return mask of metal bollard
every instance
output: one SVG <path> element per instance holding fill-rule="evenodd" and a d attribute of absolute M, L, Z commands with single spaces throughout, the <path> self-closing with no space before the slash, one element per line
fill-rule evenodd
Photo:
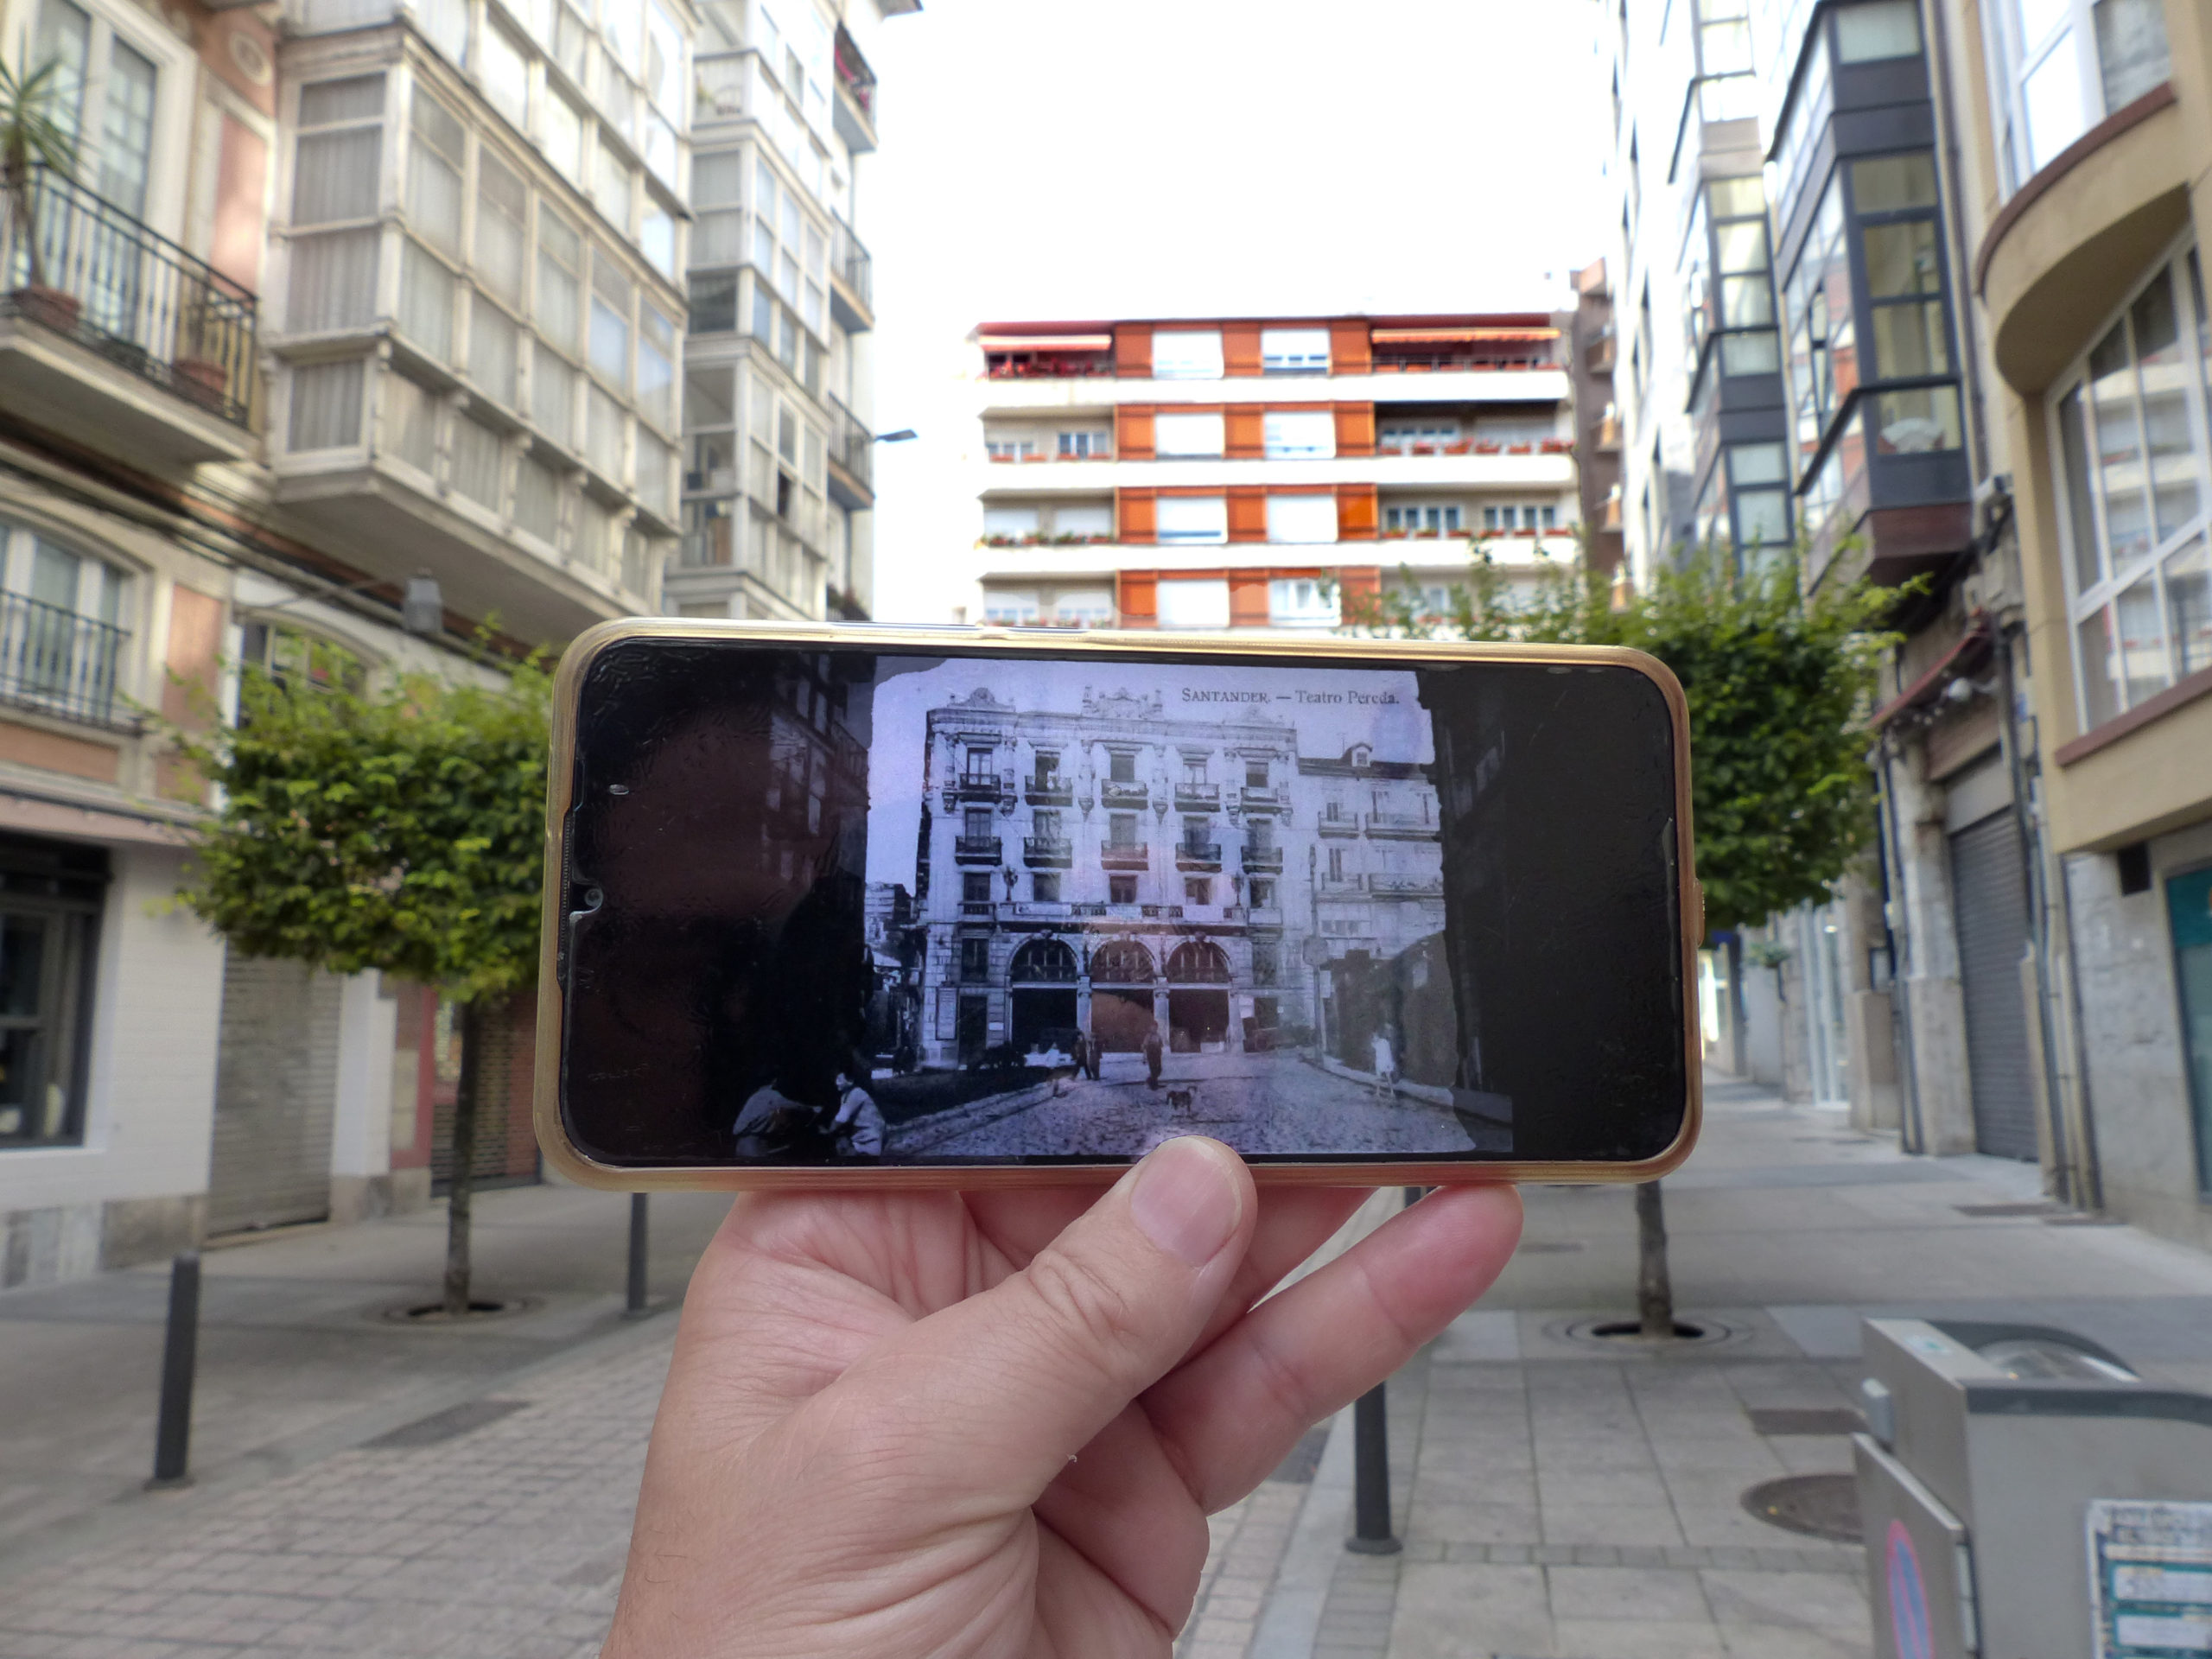
<path fill-rule="evenodd" d="M 1397 1553 L 1403 1548 L 1392 1531 L 1386 1411 L 1386 1384 L 1378 1384 L 1354 1403 L 1355 1498 L 1355 1529 L 1345 1547 L 1354 1553 L 1379 1555 Z"/>
<path fill-rule="evenodd" d="M 200 1298 L 200 1260 L 198 1251 L 188 1250 L 174 1257 L 163 1356 L 154 1473 L 146 1484 L 147 1490 L 175 1489 L 192 1484 L 188 1469 Z"/>
<path fill-rule="evenodd" d="M 651 1311 L 647 1304 L 648 1195 L 640 1192 L 631 1196 L 626 1318 L 635 1319 L 648 1316 Z"/>

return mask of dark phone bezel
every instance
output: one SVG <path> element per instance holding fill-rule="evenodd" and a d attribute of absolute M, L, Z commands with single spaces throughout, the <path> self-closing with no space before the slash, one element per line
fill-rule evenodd
<path fill-rule="evenodd" d="M 570 1139 L 563 1109 L 566 997 L 556 969 L 566 920 L 563 910 L 580 698 L 595 660 L 612 646 L 641 639 L 983 658 L 1212 659 L 1332 659 L 1344 667 L 1478 662 L 1629 667 L 1659 690 L 1670 721 L 1675 781 L 1676 899 L 1681 975 L 1684 1110 L 1676 1138 L 1661 1153 L 1642 1160 L 1385 1161 L 1339 1154 L 1252 1166 L 1262 1184 L 1357 1185 L 1650 1181 L 1671 1172 L 1690 1154 L 1701 1126 L 1701 1043 L 1689 1008 L 1703 927 L 1703 899 L 1694 874 L 1686 698 L 1677 680 L 1658 659 L 1629 648 L 1323 638 L 1299 639 L 1293 653 L 1278 637 L 1095 631 L 1073 638 L 1007 629 L 628 619 L 589 629 L 564 653 L 555 686 L 533 1104 L 537 1135 L 545 1159 L 563 1177 L 587 1186 L 622 1191 L 876 1188 L 934 1189 L 1109 1184 L 1128 1167 L 1126 1161 L 855 1166 L 612 1164 L 590 1156 Z"/>

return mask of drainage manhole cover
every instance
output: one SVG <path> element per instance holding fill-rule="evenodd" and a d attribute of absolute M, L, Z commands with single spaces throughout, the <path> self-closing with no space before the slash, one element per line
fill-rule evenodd
<path fill-rule="evenodd" d="M 1862 1537 L 1855 1476 L 1833 1473 L 1788 1477 L 1755 1485 L 1742 1495 L 1743 1508 L 1758 1519 L 1791 1532 L 1841 1542 L 1859 1542 Z"/>
<path fill-rule="evenodd" d="M 1700 1350 L 1745 1340 L 1749 1332 L 1705 1313 L 1684 1313 L 1675 1320 L 1673 1339 L 1644 1338 L 1639 1320 L 1632 1318 L 1599 1318 L 1578 1319 L 1548 1327 L 1545 1334 L 1585 1348 L 1602 1350 L 1619 1355 L 1675 1353 L 1690 1350 Z"/>

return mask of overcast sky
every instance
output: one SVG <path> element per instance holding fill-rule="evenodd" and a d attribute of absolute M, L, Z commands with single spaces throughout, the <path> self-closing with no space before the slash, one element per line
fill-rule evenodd
<path fill-rule="evenodd" d="M 947 620 L 981 524 L 965 456 L 980 448 L 968 333 L 982 321 L 1540 308 L 1563 302 L 1567 273 L 1599 255 L 1611 207 L 1603 175 L 1609 119 L 1594 0 L 926 0 L 923 12 L 891 20 L 876 36 L 880 150 L 861 163 L 859 224 L 876 261 L 875 427 L 921 436 L 877 448 L 877 616 L 891 621 Z"/>

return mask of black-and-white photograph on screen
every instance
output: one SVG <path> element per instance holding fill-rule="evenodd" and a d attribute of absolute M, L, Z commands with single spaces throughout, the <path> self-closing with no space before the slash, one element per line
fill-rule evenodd
<path fill-rule="evenodd" d="M 1206 1133 L 1249 1154 L 1337 1153 L 1411 1156 L 1511 1152 L 1512 1105 L 1505 1096 L 1461 1086 L 1471 1039 L 1446 958 L 1442 827 L 1429 715 L 1411 671 L 949 661 L 900 673 L 886 659 L 872 699 L 865 915 L 873 974 L 868 1109 L 883 1116 L 882 1156 L 904 1160 L 1050 1156 L 1134 1157 L 1174 1134 Z"/>

